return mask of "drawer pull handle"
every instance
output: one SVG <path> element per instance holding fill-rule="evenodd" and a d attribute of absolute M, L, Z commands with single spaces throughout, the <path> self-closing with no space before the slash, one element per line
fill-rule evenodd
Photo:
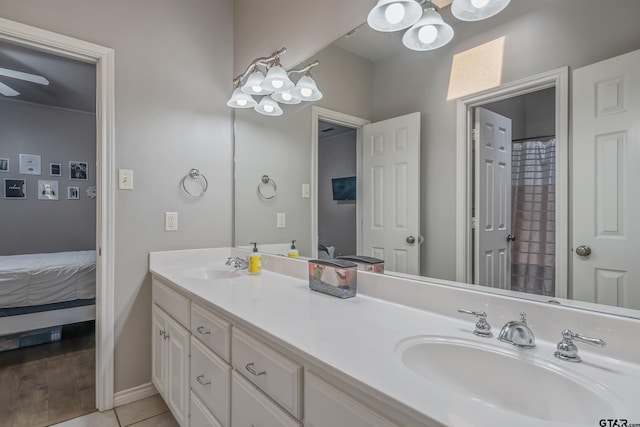
<path fill-rule="evenodd" d="M 199 384 L 204 385 L 202 386 L 210 385 L 211 383 L 210 381 L 206 382 L 202 379 L 206 376 L 205 375 L 201 375 L 196 378 Z"/>
<path fill-rule="evenodd" d="M 199 334 L 204 335 L 210 334 L 212 333 L 208 330 L 206 330 L 204 326 L 200 326 L 196 329 Z"/>
<path fill-rule="evenodd" d="M 258 372 L 253 368 L 254 362 L 250 362 L 252 363 L 249 363 L 245 366 L 246 370 L 252 374 L 252 375 L 257 376 L 265 375 L 268 373 L 265 371 Z"/>

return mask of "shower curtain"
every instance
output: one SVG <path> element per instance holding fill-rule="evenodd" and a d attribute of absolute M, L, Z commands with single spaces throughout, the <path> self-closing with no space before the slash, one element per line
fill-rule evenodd
<path fill-rule="evenodd" d="M 512 290 L 548 296 L 555 296 L 555 198 L 556 142 L 555 138 L 541 138 L 522 141 L 514 141 L 512 147 L 512 234 L 516 234 L 516 240 L 511 245 L 511 258 L 512 262 L 511 285 Z"/>

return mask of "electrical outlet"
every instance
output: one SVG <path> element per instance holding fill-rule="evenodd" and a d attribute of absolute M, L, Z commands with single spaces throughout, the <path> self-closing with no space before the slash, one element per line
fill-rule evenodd
<path fill-rule="evenodd" d="M 286 214 L 284 213 L 277 213 L 277 228 L 285 228 L 286 224 Z"/>
<path fill-rule="evenodd" d="M 165 231 L 177 231 L 178 229 L 178 213 L 176 212 L 165 212 Z"/>
<path fill-rule="evenodd" d="M 119 189 L 124 190 L 133 190 L 133 170 L 123 169 L 118 169 L 118 175 Z"/>

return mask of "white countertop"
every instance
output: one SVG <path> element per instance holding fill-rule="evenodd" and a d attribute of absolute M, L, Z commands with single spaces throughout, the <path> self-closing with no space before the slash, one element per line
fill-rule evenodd
<path fill-rule="evenodd" d="M 611 403 L 613 413 L 593 414 L 597 418 L 585 425 L 596 426 L 600 418 L 626 418 L 631 423 L 640 423 L 640 409 L 637 404 L 640 397 L 640 371 L 636 365 L 589 355 L 589 361 L 575 364 L 553 360 L 555 343 L 538 341 L 535 349 L 521 350 L 493 339 L 488 340 L 472 335 L 474 320 L 444 316 L 361 295 L 344 300 L 309 290 L 308 281 L 265 270 L 258 276 L 249 275 L 244 271 L 237 277 L 225 279 L 203 279 L 191 274 L 199 268 L 223 268 L 230 249 L 224 248 L 182 255 L 181 251 L 151 254 L 151 273 L 197 300 L 205 301 L 236 319 L 240 319 L 272 337 L 280 344 L 360 385 L 364 391 L 376 390 L 383 395 L 409 409 L 412 414 L 422 414 L 425 425 L 470 426 L 547 426 L 576 425 L 569 419 L 564 422 L 548 421 L 528 417 L 488 404 L 480 392 L 476 395 L 458 393 L 444 382 L 430 381 L 408 369 L 401 361 L 397 348 L 402 340 L 417 336 L 442 336 L 477 342 L 484 346 L 490 346 L 502 353 L 539 361 L 543 364 L 557 367 L 570 376 L 584 379 L 584 386 L 595 386 L 600 397 Z M 506 381 L 518 381 L 517 373 L 495 371 L 493 375 Z M 527 384 L 522 384 L 522 394 L 530 392 Z M 558 395 L 558 399 L 572 398 Z M 626 408 L 634 408 L 631 414 Z"/>

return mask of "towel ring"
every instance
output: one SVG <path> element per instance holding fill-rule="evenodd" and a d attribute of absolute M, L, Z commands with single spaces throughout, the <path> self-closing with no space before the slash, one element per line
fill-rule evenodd
<path fill-rule="evenodd" d="M 260 182 L 257 187 L 257 193 L 262 199 L 267 200 L 273 199 L 277 194 L 277 186 L 276 182 L 267 175 L 263 175 Z M 267 186 L 273 187 L 273 193 L 270 195 L 265 195 L 263 192 L 263 188 Z"/>
<path fill-rule="evenodd" d="M 205 176 L 201 173 L 200 173 L 198 169 L 192 168 L 187 175 L 184 176 L 182 180 L 182 187 L 185 192 L 189 195 L 195 197 L 199 197 L 207 191 L 208 187 L 208 182 Z M 191 178 L 193 180 L 197 180 L 198 182 L 202 181 L 203 188 L 201 192 L 197 193 L 192 192 L 187 189 L 186 182 L 187 178 Z M 202 178 L 202 180 L 199 179 Z"/>

